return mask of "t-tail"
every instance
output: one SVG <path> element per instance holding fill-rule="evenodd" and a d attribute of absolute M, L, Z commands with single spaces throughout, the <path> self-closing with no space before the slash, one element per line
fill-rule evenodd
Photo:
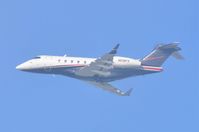
<path fill-rule="evenodd" d="M 154 66 L 158 67 L 162 66 L 162 64 L 166 61 L 169 56 L 172 56 L 176 58 L 177 59 L 182 59 L 184 58 L 180 55 L 179 51 L 182 49 L 178 46 L 179 43 L 174 42 L 176 43 L 164 44 L 163 45 L 161 44 L 157 45 L 151 53 L 142 59 L 141 60 L 141 64 L 147 66 Z"/>

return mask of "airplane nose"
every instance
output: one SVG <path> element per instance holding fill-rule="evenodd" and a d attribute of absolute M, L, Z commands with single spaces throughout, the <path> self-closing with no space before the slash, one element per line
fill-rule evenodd
<path fill-rule="evenodd" d="M 23 67 L 21 63 L 20 65 L 16 66 L 16 69 L 19 70 L 23 70 Z"/>
<path fill-rule="evenodd" d="M 16 70 L 27 71 L 32 69 L 33 67 L 32 66 L 32 62 L 31 61 L 27 61 L 23 63 L 16 66 Z"/>
<path fill-rule="evenodd" d="M 20 64 L 17 66 L 16 67 L 17 70 L 23 70 L 21 71 L 26 70 L 30 67 L 29 66 L 27 62 L 23 62 L 25 63 Z"/>

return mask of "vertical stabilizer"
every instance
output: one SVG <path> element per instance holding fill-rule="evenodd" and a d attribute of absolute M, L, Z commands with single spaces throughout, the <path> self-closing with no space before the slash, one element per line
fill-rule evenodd
<path fill-rule="evenodd" d="M 163 45 L 161 44 L 155 47 L 155 49 L 148 55 L 141 60 L 141 64 L 143 65 L 152 66 L 158 66 L 158 67 L 162 65 L 170 55 L 174 56 L 176 58 L 180 59 L 184 58 L 179 54 L 178 50 L 179 52 L 181 49 L 182 48 L 178 47 L 178 43 L 169 43 L 171 44 L 167 44 Z"/>

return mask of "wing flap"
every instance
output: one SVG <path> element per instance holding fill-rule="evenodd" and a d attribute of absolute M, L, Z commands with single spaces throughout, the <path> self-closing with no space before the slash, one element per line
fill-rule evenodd
<path fill-rule="evenodd" d="M 106 77 L 112 74 L 110 73 L 112 72 L 105 72 L 96 70 L 92 70 L 92 71 L 94 74 L 94 75 Z"/>
<path fill-rule="evenodd" d="M 99 82 L 92 82 L 90 81 L 89 83 L 94 85 L 99 88 L 103 88 L 102 89 L 110 92 L 116 94 L 120 96 L 130 96 L 131 93 L 133 89 L 129 89 L 128 91 L 124 92 L 121 90 L 117 88 L 116 88 L 110 84 L 102 82 L 103 83 Z"/>
<path fill-rule="evenodd" d="M 113 69 L 113 66 L 109 66 L 100 64 L 99 65 L 95 65 L 98 67 L 102 69 L 103 70 L 104 69 L 105 70 L 109 70 Z"/>

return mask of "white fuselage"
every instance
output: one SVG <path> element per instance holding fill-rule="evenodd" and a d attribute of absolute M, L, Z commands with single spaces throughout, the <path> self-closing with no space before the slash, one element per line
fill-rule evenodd
<path fill-rule="evenodd" d="M 96 79 L 100 81 L 107 82 L 122 79 L 131 76 L 141 75 L 150 73 L 154 73 L 162 71 L 162 68 L 158 67 L 146 66 L 142 66 L 140 61 L 137 59 L 115 56 L 113 59 L 113 67 L 111 70 L 111 74 L 107 76 L 95 76 L 91 77 L 86 75 L 82 76 L 78 75 L 75 74 L 76 71 L 87 66 L 96 60 L 98 58 L 88 58 L 78 57 L 58 56 L 48 56 L 42 55 L 44 56 L 39 56 L 25 62 L 15 67 L 19 70 L 38 73 L 54 74 L 58 74 L 84 80 L 96 80 Z"/>

